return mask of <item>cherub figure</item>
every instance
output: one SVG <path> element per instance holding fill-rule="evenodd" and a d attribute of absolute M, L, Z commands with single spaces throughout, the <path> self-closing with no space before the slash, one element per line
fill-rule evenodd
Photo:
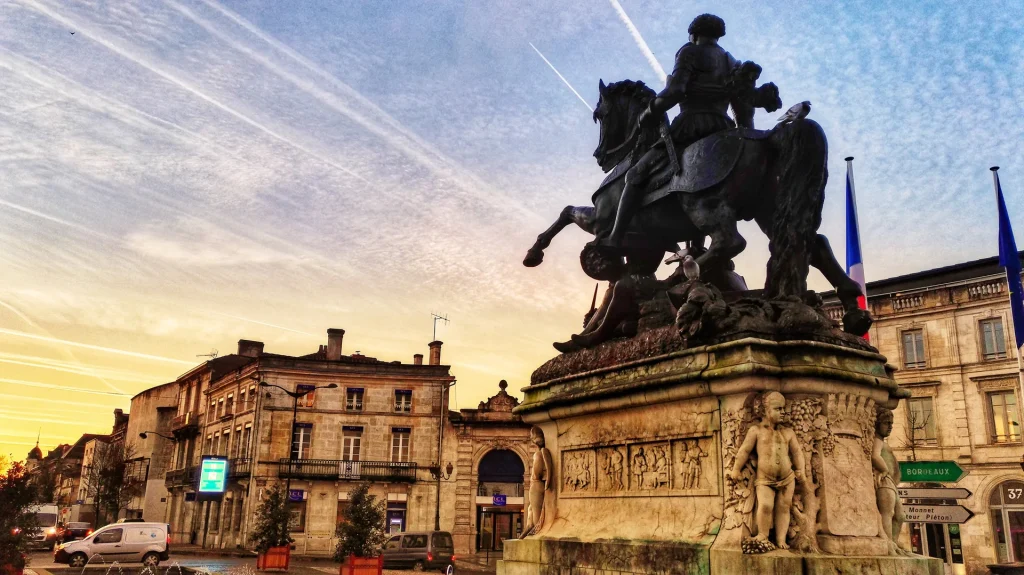
<path fill-rule="evenodd" d="M 881 518 L 881 529 L 889 543 L 890 555 L 900 555 L 908 553 L 897 542 L 905 518 L 896 486 L 901 480 L 899 466 L 885 439 L 891 434 L 893 423 L 893 412 L 887 409 L 881 408 L 877 410 L 875 435 L 872 454 L 872 465 L 874 470 L 876 502 Z"/>
<path fill-rule="evenodd" d="M 781 426 L 786 398 L 780 393 L 773 391 L 765 394 L 763 398 L 764 416 L 760 424 L 751 427 L 737 453 L 733 468 L 726 473 L 726 479 L 735 482 L 739 480 L 743 468 L 750 459 L 751 453 L 756 449 L 757 460 L 755 481 L 756 491 L 755 525 L 757 530 L 754 540 L 767 542 L 774 519 L 775 545 L 781 549 L 788 549 L 786 538 L 790 525 L 791 508 L 796 482 L 804 484 L 806 480 L 804 473 L 804 454 L 794 431 L 790 428 Z"/>
<path fill-rule="evenodd" d="M 529 499 L 525 523 L 522 536 L 526 537 L 542 526 L 545 520 L 544 505 L 547 494 L 553 490 L 553 466 L 551 453 L 545 446 L 545 440 L 542 429 L 535 426 L 530 429 L 530 439 L 538 448 L 533 457 L 530 474 L 531 479 L 529 491 Z"/>

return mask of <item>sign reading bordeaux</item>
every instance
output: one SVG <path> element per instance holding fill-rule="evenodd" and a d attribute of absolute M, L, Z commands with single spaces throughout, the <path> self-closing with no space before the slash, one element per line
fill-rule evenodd
<path fill-rule="evenodd" d="M 955 483 L 967 475 L 967 471 L 953 461 L 913 461 L 899 463 L 902 482 L 928 482 Z"/>

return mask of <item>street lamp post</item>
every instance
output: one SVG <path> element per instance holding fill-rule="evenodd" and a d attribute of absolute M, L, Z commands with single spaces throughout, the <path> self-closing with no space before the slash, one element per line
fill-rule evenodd
<path fill-rule="evenodd" d="M 317 386 L 301 391 L 291 391 L 275 384 L 271 384 L 260 381 L 259 386 L 264 388 L 269 387 L 275 387 L 283 391 L 293 398 L 292 438 L 294 442 L 295 429 L 297 414 L 297 405 L 298 399 L 307 395 L 319 389 L 333 389 L 339 386 L 334 383 L 324 386 Z M 291 469 L 293 459 L 291 449 L 289 449 L 289 471 L 286 480 L 286 491 L 288 499 L 290 500 Z"/>
<path fill-rule="evenodd" d="M 429 468 L 430 472 L 434 477 L 437 483 L 437 498 L 435 514 L 435 531 L 440 531 L 440 495 L 441 481 L 450 479 L 454 470 L 453 464 L 448 462 L 443 472 L 442 471 L 439 464 L 435 466 L 433 465 Z"/>
<path fill-rule="evenodd" d="M 141 439 L 147 439 L 149 434 L 155 435 L 168 440 L 173 441 L 177 441 L 174 437 L 163 434 L 158 432 L 150 431 L 145 431 L 138 434 Z"/>

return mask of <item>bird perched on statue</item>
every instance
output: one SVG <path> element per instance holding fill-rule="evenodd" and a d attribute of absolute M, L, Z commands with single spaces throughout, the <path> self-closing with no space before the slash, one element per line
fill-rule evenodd
<path fill-rule="evenodd" d="M 811 103 L 808 101 L 804 101 L 790 107 L 785 114 L 778 119 L 779 124 L 786 124 L 805 118 L 809 113 L 811 109 Z"/>
<path fill-rule="evenodd" d="M 699 266 L 693 257 L 689 255 L 685 255 L 682 261 L 682 266 L 685 277 L 689 280 L 695 280 L 699 278 L 700 274 L 700 270 Z"/>

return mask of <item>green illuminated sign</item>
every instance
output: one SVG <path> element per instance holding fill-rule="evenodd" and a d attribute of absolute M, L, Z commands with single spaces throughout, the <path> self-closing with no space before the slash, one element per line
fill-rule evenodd
<path fill-rule="evenodd" d="M 224 492 L 226 487 L 228 470 L 228 463 L 226 459 L 212 458 L 203 458 L 201 464 L 198 492 L 202 494 L 220 494 Z"/>
<path fill-rule="evenodd" d="M 917 461 L 915 462 L 899 462 L 901 478 L 901 482 L 928 482 L 955 483 L 968 473 L 954 461 Z"/>

